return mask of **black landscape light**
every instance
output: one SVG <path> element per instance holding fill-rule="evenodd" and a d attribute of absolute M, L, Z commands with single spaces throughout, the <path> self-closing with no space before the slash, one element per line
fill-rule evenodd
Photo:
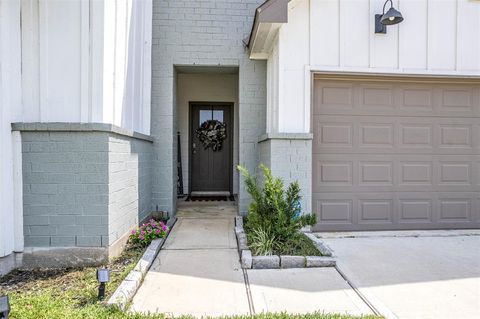
<path fill-rule="evenodd" d="M 375 17 L 375 33 L 387 34 L 386 33 L 386 26 L 389 25 L 394 25 L 399 23 L 403 21 L 404 19 L 401 13 L 393 7 L 393 3 L 392 0 L 386 0 L 383 6 L 383 10 L 382 14 L 376 14 Z M 385 11 L 385 7 L 388 2 L 390 2 L 390 8 L 386 13 Z"/>
<path fill-rule="evenodd" d="M 97 279 L 99 283 L 98 298 L 99 300 L 103 300 L 105 296 L 105 291 L 106 283 L 109 282 L 110 278 L 110 272 L 109 270 L 105 268 L 100 268 L 102 269 L 97 269 Z"/>
<path fill-rule="evenodd" d="M 8 296 L 0 296 L 0 319 L 8 319 L 10 311 L 10 307 L 9 298 Z"/>

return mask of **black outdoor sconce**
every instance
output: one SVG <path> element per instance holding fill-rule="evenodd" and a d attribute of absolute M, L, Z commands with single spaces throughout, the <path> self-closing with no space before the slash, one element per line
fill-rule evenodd
<path fill-rule="evenodd" d="M 375 33 L 386 34 L 386 26 L 389 25 L 394 25 L 399 23 L 403 21 L 404 19 L 401 13 L 393 7 L 393 3 L 392 0 L 386 0 L 383 6 L 383 13 L 381 14 L 376 14 L 375 17 Z M 385 7 L 388 2 L 390 2 L 390 8 L 386 13 L 385 11 Z"/>
<path fill-rule="evenodd" d="M 0 296 L 0 319 L 8 319 L 11 308 L 10 310 L 9 296 Z"/>
<path fill-rule="evenodd" d="M 98 298 L 99 300 L 103 300 L 105 297 L 105 291 L 106 283 L 109 282 L 110 278 L 110 274 L 109 270 L 105 268 L 102 268 L 97 270 L 97 279 L 99 283 Z"/>

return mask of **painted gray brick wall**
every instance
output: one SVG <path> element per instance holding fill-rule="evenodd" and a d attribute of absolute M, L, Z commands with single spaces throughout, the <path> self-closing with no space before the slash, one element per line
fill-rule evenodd
<path fill-rule="evenodd" d="M 153 205 L 173 213 L 176 205 L 176 135 L 177 131 L 175 73 L 175 65 L 234 66 L 239 67 L 239 162 L 254 171 L 258 165 L 257 138 L 265 133 L 266 83 L 266 61 L 250 61 L 242 41 L 250 34 L 255 10 L 264 0 L 221 0 L 209 1 L 155 0 L 153 4 L 152 76 L 152 103 L 151 134 L 155 140 L 153 168 L 154 175 L 153 184 Z M 239 210 L 245 212 L 249 199 L 240 180 Z"/>
<path fill-rule="evenodd" d="M 302 210 L 306 213 L 311 213 L 312 208 L 311 204 L 312 196 L 312 177 L 311 173 L 312 163 L 312 139 L 311 134 L 289 134 L 281 133 L 271 138 L 266 137 L 261 139 L 259 143 L 260 153 L 260 161 L 271 169 L 274 176 L 282 178 L 285 185 L 298 180 L 301 189 L 302 201 Z"/>
<path fill-rule="evenodd" d="M 29 247 L 50 246 L 107 246 L 108 229 L 108 133 L 78 132 L 43 132 L 22 132 L 22 139 L 24 199 L 24 225 L 25 245 Z M 102 244 L 102 235 L 104 239 Z"/>
<path fill-rule="evenodd" d="M 109 136 L 109 159 L 108 164 L 109 196 L 108 219 L 109 229 L 109 244 L 112 244 L 130 230 L 135 225 L 146 218 L 152 210 L 151 207 L 151 192 L 152 180 L 151 167 L 153 151 L 151 143 L 144 141 L 121 136 Z"/>
<path fill-rule="evenodd" d="M 26 247 L 108 247 L 135 225 L 151 211 L 151 177 L 152 142 L 107 132 L 23 131 L 22 136 L 24 200 L 24 231 Z"/>

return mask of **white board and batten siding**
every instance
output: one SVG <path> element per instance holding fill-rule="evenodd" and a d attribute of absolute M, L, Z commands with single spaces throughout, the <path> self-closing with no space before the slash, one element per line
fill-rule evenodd
<path fill-rule="evenodd" d="M 294 0 L 289 3 L 288 22 L 281 27 L 275 47 L 278 47 L 279 65 L 277 84 L 280 90 L 278 105 L 278 131 L 283 132 L 310 132 L 311 72 L 334 72 L 430 75 L 480 76 L 480 0 L 393 0 L 394 5 L 403 15 L 405 20 L 398 25 L 387 27 L 387 34 L 374 34 L 374 14 L 381 13 L 384 0 Z"/>
<path fill-rule="evenodd" d="M 23 122 L 88 122 L 108 123 L 143 133 L 149 134 L 150 120 L 151 32 L 152 0 L 135 1 L 131 0 L 117 1 L 58 1 L 22 0 L 22 58 Z"/>
<path fill-rule="evenodd" d="M 152 29 L 152 0 L 90 1 L 75 0 L 65 1 L 31 0 L 5 0 L 0 3 L 0 91 L 0 257 L 7 256 L 13 251 L 23 251 L 21 147 L 20 133 L 11 131 L 11 122 L 88 122 L 108 123 L 146 134 L 150 132 L 151 35 Z"/>
<path fill-rule="evenodd" d="M 8 255 L 13 251 L 19 251 L 23 249 L 22 201 L 22 191 L 21 176 L 17 175 L 21 167 L 21 147 L 18 132 L 12 135 L 10 123 L 21 119 L 21 71 L 20 14 L 20 5 L 18 1 L 0 1 L 0 121 L 0 258 Z"/>

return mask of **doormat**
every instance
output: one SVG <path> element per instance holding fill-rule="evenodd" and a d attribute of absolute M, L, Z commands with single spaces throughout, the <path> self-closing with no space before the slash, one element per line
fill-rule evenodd
<path fill-rule="evenodd" d="M 234 196 L 188 196 L 186 200 L 185 201 L 209 202 L 216 201 L 235 201 Z"/>

